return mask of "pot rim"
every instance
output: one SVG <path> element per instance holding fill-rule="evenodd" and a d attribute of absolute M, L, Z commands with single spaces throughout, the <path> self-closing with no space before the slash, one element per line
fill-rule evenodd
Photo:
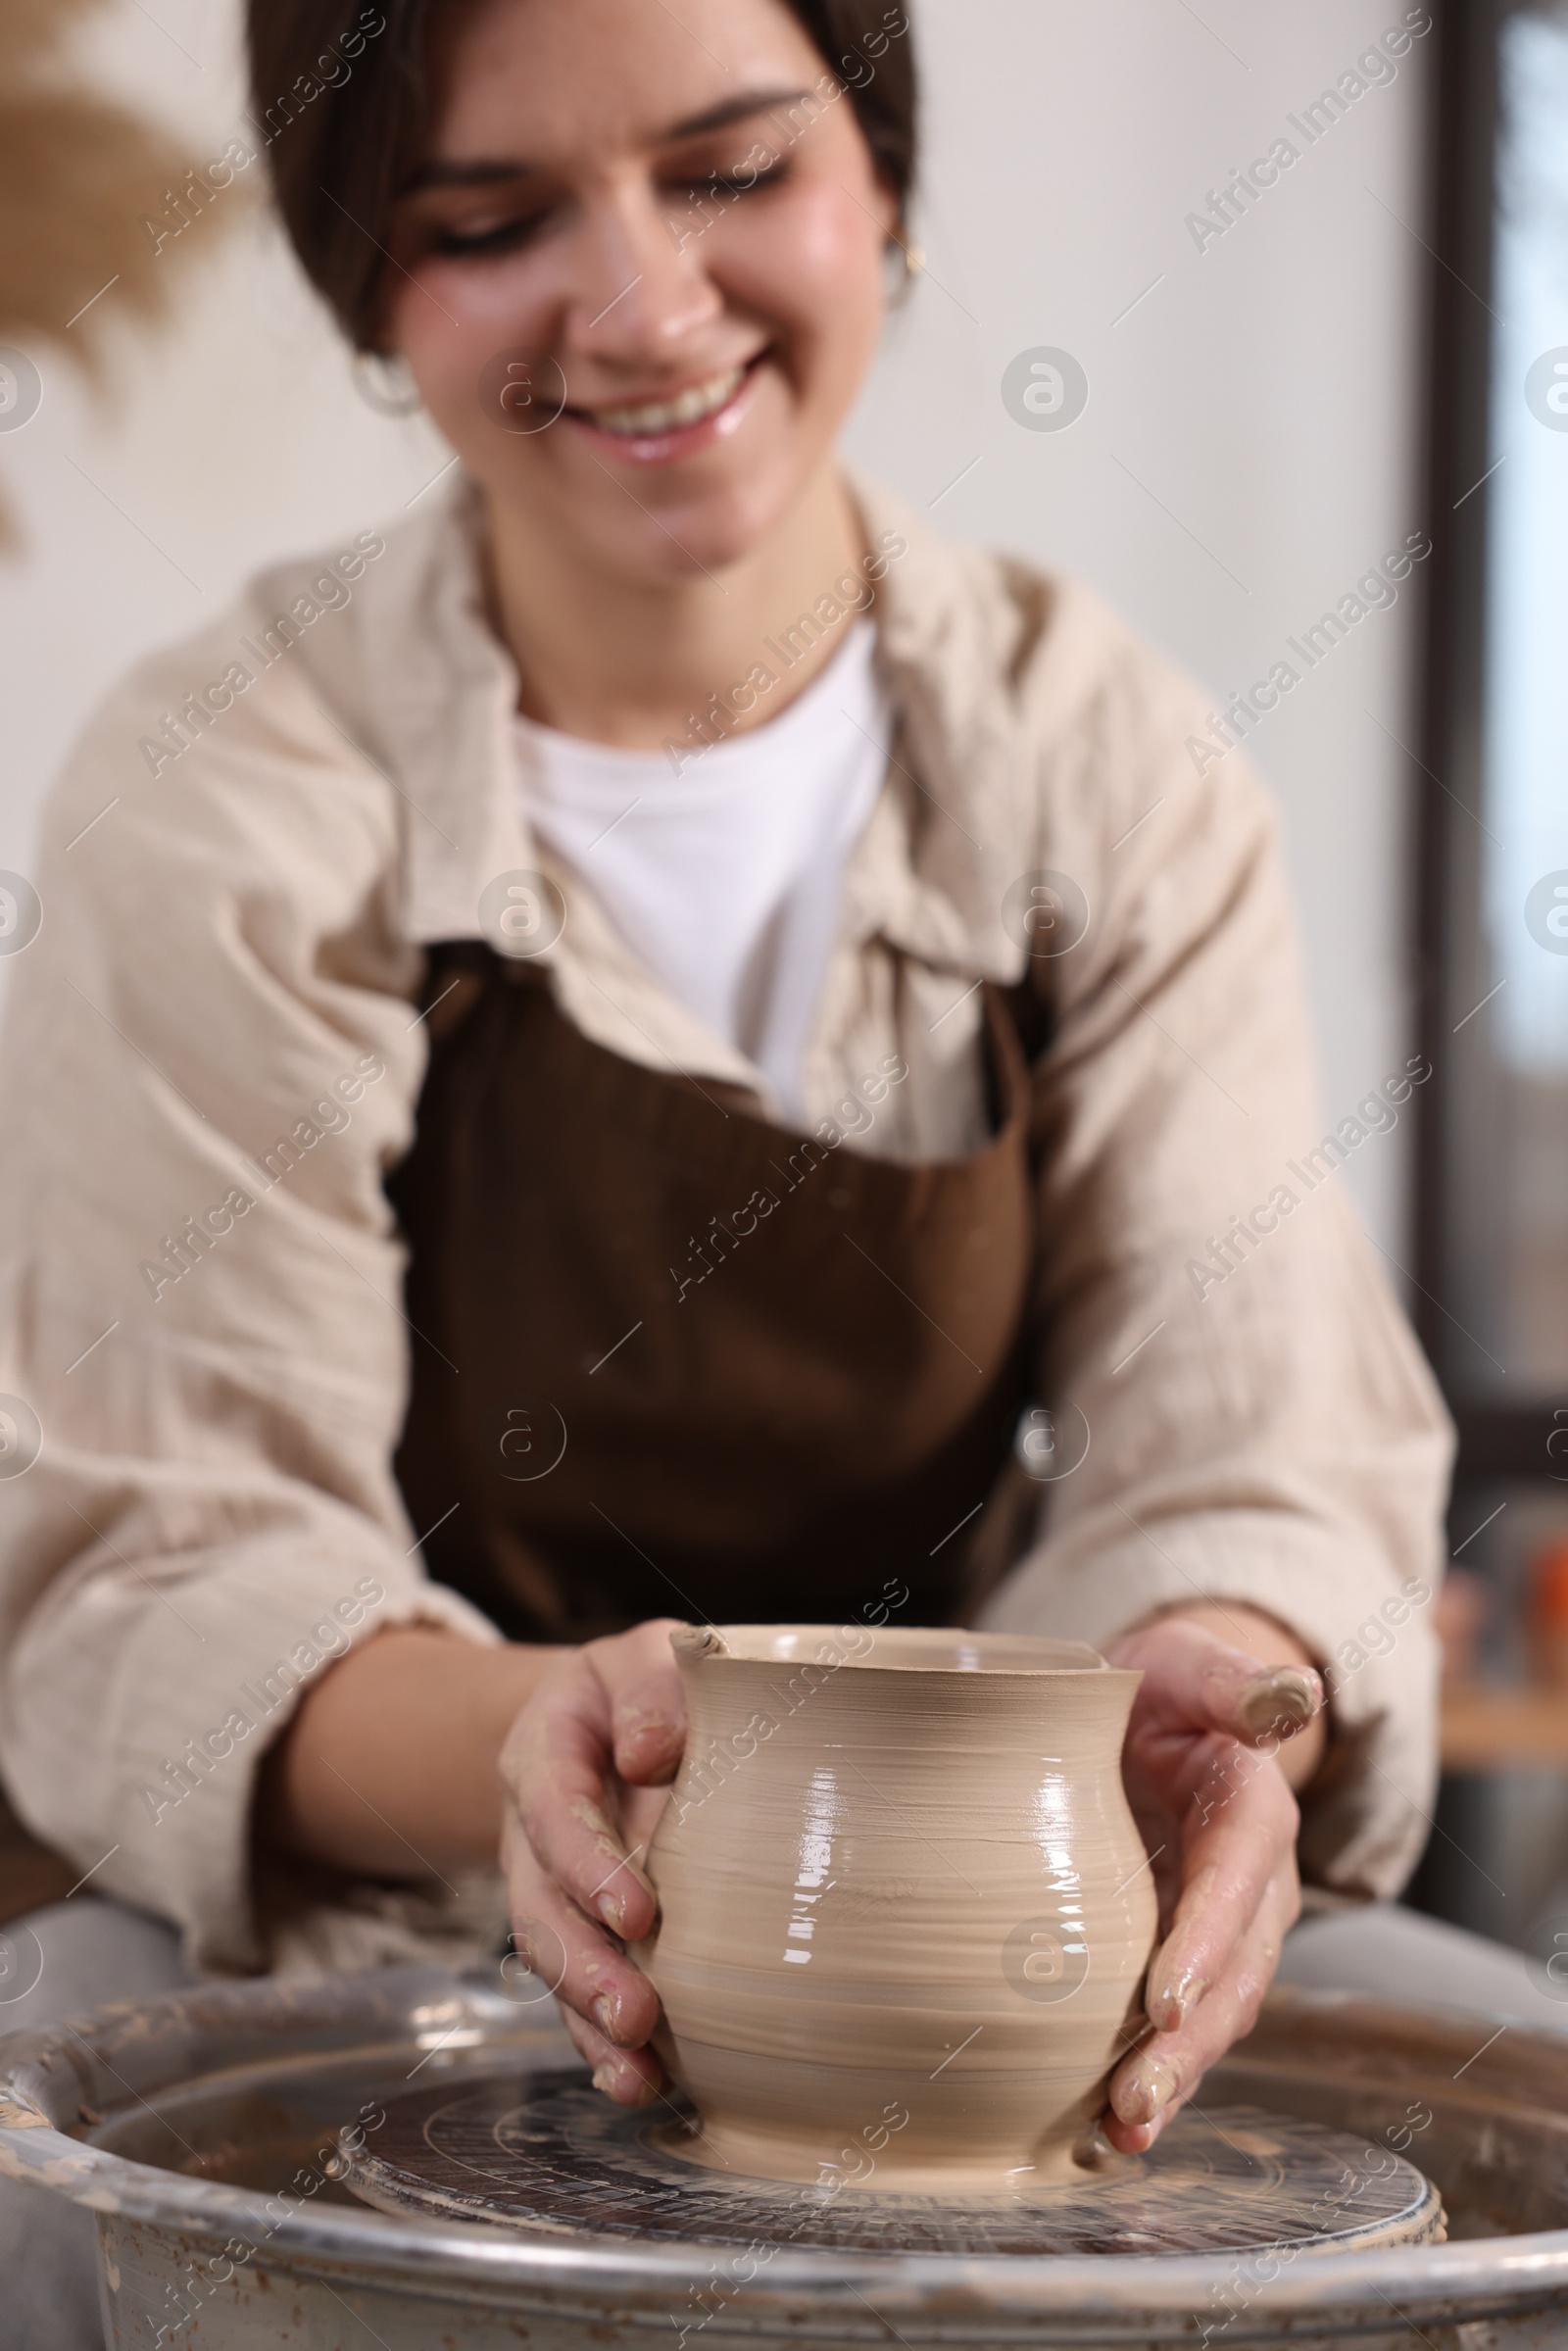
<path fill-rule="evenodd" d="M 865 1635 L 871 1646 L 860 1652 L 847 1650 L 834 1669 L 968 1679 L 1047 1681 L 1122 1679 L 1129 1669 L 1115 1668 L 1090 1644 L 1065 1638 L 939 1627 L 881 1627 L 798 1623 L 738 1624 L 673 1627 L 668 1639 L 678 1662 L 777 1667 L 827 1662 L 815 1653 L 821 1644 L 843 1645 L 850 1635 Z M 890 1649 L 927 1649 L 929 1656 L 888 1653 Z"/>

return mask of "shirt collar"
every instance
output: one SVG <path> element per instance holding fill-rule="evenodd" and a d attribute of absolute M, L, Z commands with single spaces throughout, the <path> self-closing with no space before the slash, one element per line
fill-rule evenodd
<path fill-rule="evenodd" d="M 898 718 L 886 789 L 845 873 L 845 942 L 879 935 L 904 952 L 971 976 L 1015 981 L 1025 957 L 1001 924 L 1003 899 L 1025 865 L 1027 760 L 1010 675 L 1024 621 L 993 559 L 950 545 L 881 486 L 854 473 L 850 478 L 872 554 L 891 558 L 879 590 L 877 653 Z M 416 943 L 479 935 L 478 897 L 497 874 L 537 869 L 540 861 L 516 790 L 513 718 L 518 699 L 517 671 L 490 622 L 485 582 L 482 507 L 476 488 L 463 476 L 429 513 L 388 534 L 386 559 L 367 575 L 360 606 L 366 678 L 394 785 L 404 802 L 404 929 Z"/>

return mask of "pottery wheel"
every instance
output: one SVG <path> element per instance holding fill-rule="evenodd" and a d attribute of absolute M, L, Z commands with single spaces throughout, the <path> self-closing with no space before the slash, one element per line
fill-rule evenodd
<path fill-rule="evenodd" d="M 634 2112 L 612 2106 L 574 2069 L 427 2088 L 388 2103 L 386 2125 L 348 2169 L 347 2185 L 376 2208 L 561 2234 L 743 2242 L 814 2249 L 971 2255 L 1168 2254 L 1240 2251 L 1260 2245 L 1383 2246 L 1440 2240 L 1445 2229 L 1438 2193 L 1411 2164 L 1361 2139 L 1295 2117 L 1237 2107 L 1182 2112 L 1147 2157 L 1116 2159 L 1069 2183 L 980 2198 L 875 2192 L 874 2182 L 837 2189 L 760 2180 L 693 2165 L 658 2141 L 669 2135 L 674 2109 Z"/>

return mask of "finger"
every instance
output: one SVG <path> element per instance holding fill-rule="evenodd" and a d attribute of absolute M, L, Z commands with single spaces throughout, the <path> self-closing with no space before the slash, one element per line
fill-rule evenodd
<path fill-rule="evenodd" d="M 1128 2154 L 1146 2151 L 1200 2085 L 1207 2069 L 1251 2029 L 1277 1963 L 1282 1936 L 1297 1914 L 1298 1902 L 1293 1886 L 1277 1905 L 1272 1899 L 1237 1949 L 1229 1976 L 1179 2035 L 1154 2034 L 1119 2072 L 1112 2085 L 1112 2109 L 1104 2127 L 1112 2144 Z"/>
<path fill-rule="evenodd" d="M 1196 1626 L 1187 1629 L 1194 1638 L 1175 1648 L 1170 1659 L 1172 1695 L 1191 1709 L 1192 1719 L 1228 1733 L 1252 1746 L 1294 1737 L 1321 1711 L 1325 1697 L 1320 1676 L 1310 1667 L 1293 1664 L 1262 1668 L 1255 1657 Z"/>
<path fill-rule="evenodd" d="M 1103 2127 L 1112 2144 L 1124 2153 L 1144 2153 L 1199 2086 L 1206 2070 L 1236 2041 L 1250 2031 L 1275 1971 L 1284 1935 L 1298 1913 L 1299 1895 L 1293 1864 L 1269 1885 L 1255 1916 L 1231 1954 L 1225 1973 L 1178 2032 L 1157 2032 L 1117 2069 L 1110 2085 L 1110 2112 Z"/>
<path fill-rule="evenodd" d="M 686 1721 L 683 1690 L 668 1638 L 678 1619 L 659 1619 L 640 1625 L 628 1634 L 593 1643 L 587 1654 L 609 1696 L 614 1766 L 622 1780 L 634 1785 L 665 1785 L 675 1776 L 685 1744 Z"/>
<path fill-rule="evenodd" d="M 593 1668 L 579 1659 L 574 1670 L 564 1672 L 549 1693 L 521 1714 L 499 1759 L 502 1780 L 538 1860 L 591 1917 L 597 1917 L 619 1935 L 636 1940 L 650 1932 L 659 1907 L 652 1884 L 627 1849 L 607 1808 L 605 1777 L 609 1762 L 610 1711 L 607 1690 Z"/>
<path fill-rule="evenodd" d="M 652 2104 L 661 2094 L 664 2081 L 663 2070 L 650 2050 L 627 2051 L 611 2046 L 589 2022 L 565 2007 L 562 2013 L 570 2038 L 593 2071 L 593 2085 L 623 2106 L 640 2107 Z"/>
<path fill-rule="evenodd" d="M 668 1787 L 624 1787 L 619 1793 L 618 1813 L 622 1841 L 626 1843 L 629 1857 L 643 1866 L 650 1858 L 657 1831 L 671 1798 Z"/>
<path fill-rule="evenodd" d="M 1177 2031 L 1225 1973 L 1233 1950 L 1250 1927 L 1269 1886 L 1292 1855 L 1300 1816 L 1275 1761 L 1232 1744 L 1194 1797 L 1203 1819 L 1188 1836 L 1183 1861 L 1183 1887 L 1172 1924 L 1150 1968 L 1146 2005 L 1151 2021 L 1161 2031 Z"/>
<path fill-rule="evenodd" d="M 540 1865 L 518 1823 L 512 1825 L 502 1841 L 514 1936 L 526 1958 L 562 2002 L 594 2026 L 606 2042 L 632 2050 L 644 2044 L 657 2026 L 661 2006 L 654 1986 L 632 1960 L 572 1902 Z"/>

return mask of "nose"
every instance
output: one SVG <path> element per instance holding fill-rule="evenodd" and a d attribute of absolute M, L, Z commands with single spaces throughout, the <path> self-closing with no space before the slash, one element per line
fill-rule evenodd
<path fill-rule="evenodd" d="M 659 371 L 676 361 L 688 340 L 723 313 L 723 298 L 710 276 L 702 255 L 679 244 L 654 191 L 645 184 L 610 190 L 585 209 L 573 246 L 565 339 L 571 356 L 622 371 Z"/>

